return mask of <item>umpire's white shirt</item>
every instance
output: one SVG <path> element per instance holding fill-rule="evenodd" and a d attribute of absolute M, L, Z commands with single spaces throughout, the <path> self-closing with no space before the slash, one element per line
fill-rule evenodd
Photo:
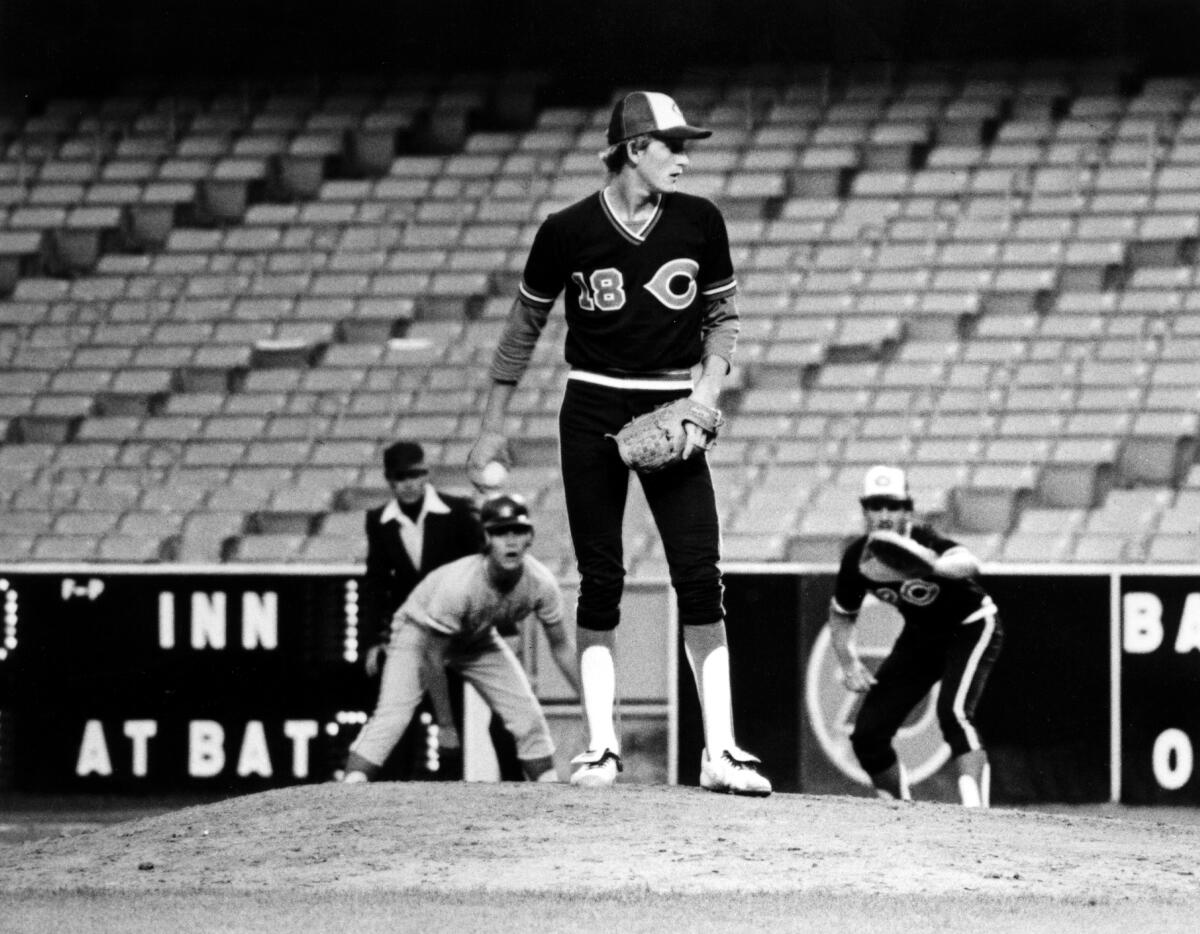
<path fill-rule="evenodd" d="M 393 521 L 398 524 L 401 540 L 415 569 L 420 570 L 423 551 L 425 520 L 429 513 L 446 514 L 450 512 L 449 506 L 442 500 L 433 486 L 427 484 L 421 509 L 415 521 L 409 518 L 400 507 L 395 498 L 389 501 L 380 516 L 381 525 Z"/>

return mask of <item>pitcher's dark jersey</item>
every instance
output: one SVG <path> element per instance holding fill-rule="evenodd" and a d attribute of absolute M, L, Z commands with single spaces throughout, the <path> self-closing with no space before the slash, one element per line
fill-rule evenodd
<path fill-rule="evenodd" d="M 701 323 L 706 305 L 714 299 L 732 296 L 736 288 L 725 223 L 718 209 L 704 198 L 677 192 L 662 196 L 652 217 L 638 231 L 625 226 L 612 212 L 602 190 L 548 217 L 539 228 L 527 260 L 520 289 L 522 300 L 534 307 L 549 308 L 563 289 L 568 332 L 564 355 L 569 365 L 585 370 L 641 372 L 689 367 L 701 361 L 703 346 Z"/>
<path fill-rule="evenodd" d="M 974 578 L 955 579 L 932 575 L 896 583 L 887 583 L 870 580 L 861 571 L 859 565 L 866 539 L 865 534 L 852 541 L 844 553 L 837 576 L 833 601 L 835 609 L 850 615 L 856 614 L 868 592 L 897 609 L 907 623 L 945 627 L 958 625 L 969 619 L 995 612 L 995 606 L 991 598 Z M 940 535 L 929 526 L 913 526 L 910 534 L 913 540 L 941 555 L 958 544 Z"/>

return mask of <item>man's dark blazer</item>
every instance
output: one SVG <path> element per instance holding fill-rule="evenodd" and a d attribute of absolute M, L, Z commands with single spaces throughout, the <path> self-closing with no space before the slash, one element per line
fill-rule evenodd
<path fill-rule="evenodd" d="M 415 568 L 402 542 L 397 522 L 380 521 L 386 505 L 367 510 L 365 524 L 367 539 L 366 569 L 360 601 L 361 627 L 367 646 L 386 643 L 390 636 L 392 617 L 420 580 L 437 567 L 481 550 L 485 540 L 476 506 L 469 498 L 451 495 L 438 491 L 438 495 L 450 510 L 446 513 L 428 512 L 425 519 L 421 566 Z"/>

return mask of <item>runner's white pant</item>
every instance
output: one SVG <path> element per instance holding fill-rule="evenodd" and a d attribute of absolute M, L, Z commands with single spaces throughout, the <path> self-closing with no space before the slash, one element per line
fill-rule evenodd
<path fill-rule="evenodd" d="M 407 621 L 395 631 L 389 644 L 381 677 L 380 693 L 375 710 L 350 748 L 350 752 L 376 765 L 384 763 L 405 732 L 424 693 L 420 669 L 428 656 L 430 664 L 446 665 L 458 671 L 479 693 L 516 739 L 518 756 L 522 761 L 550 757 L 555 749 L 544 714 L 519 660 L 501 636 L 492 629 L 484 638 L 466 646 L 459 646 L 433 634 L 419 625 Z"/>

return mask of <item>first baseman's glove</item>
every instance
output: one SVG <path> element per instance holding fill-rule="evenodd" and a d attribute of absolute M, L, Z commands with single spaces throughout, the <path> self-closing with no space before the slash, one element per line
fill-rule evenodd
<path fill-rule="evenodd" d="M 656 472 L 681 461 L 686 441 L 685 423 L 694 423 L 704 431 L 708 442 L 704 447 L 707 451 L 715 441 L 718 430 L 724 422 L 720 411 L 690 398 L 682 398 L 656 408 L 632 419 L 615 435 L 606 435 L 616 441 L 621 458 L 627 466 L 642 473 Z"/>
<path fill-rule="evenodd" d="M 860 570 L 868 579 L 879 582 L 895 582 L 928 576 L 933 570 L 933 564 L 937 557 L 936 553 L 905 535 L 889 530 L 874 531 L 868 536 L 859 564 Z"/>

